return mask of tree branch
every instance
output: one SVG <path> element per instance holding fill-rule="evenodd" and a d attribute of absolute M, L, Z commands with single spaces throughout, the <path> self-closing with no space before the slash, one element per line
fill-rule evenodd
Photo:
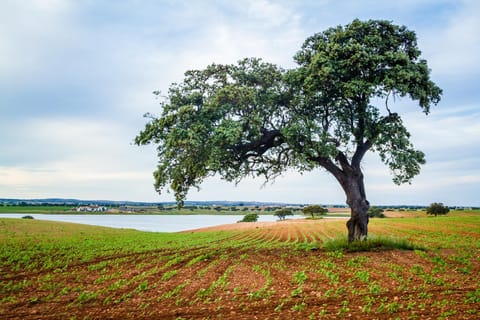
<path fill-rule="evenodd" d="M 233 147 L 234 152 L 239 156 L 240 161 L 248 159 L 250 157 L 254 157 L 263 155 L 267 151 L 271 148 L 279 145 L 283 143 L 283 139 L 281 135 L 280 130 L 272 130 L 262 129 L 262 136 L 258 140 L 252 141 L 248 143 L 242 144 L 238 144 Z M 280 139 L 275 139 L 278 137 Z"/>
<path fill-rule="evenodd" d="M 351 166 L 356 170 L 360 169 L 360 164 L 365 154 L 370 148 L 372 145 L 371 143 L 368 139 L 366 142 L 361 144 L 357 144 L 357 147 L 355 152 L 352 158 L 352 161 Z"/>
<path fill-rule="evenodd" d="M 351 169 L 351 165 L 350 165 L 346 156 L 344 153 L 339 151 L 336 157 L 335 156 L 335 160 L 339 162 L 341 166 L 343 171 L 350 171 Z"/>
<path fill-rule="evenodd" d="M 385 102 L 385 106 L 390 116 L 392 114 L 390 108 L 389 110 L 388 102 L 391 91 L 391 89 L 387 94 Z"/>
<path fill-rule="evenodd" d="M 343 170 L 336 165 L 335 164 L 331 159 L 324 157 L 310 157 L 309 159 L 312 161 L 316 162 L 334 176 L 342 185 L 345 180 L 345 174 Z"/>

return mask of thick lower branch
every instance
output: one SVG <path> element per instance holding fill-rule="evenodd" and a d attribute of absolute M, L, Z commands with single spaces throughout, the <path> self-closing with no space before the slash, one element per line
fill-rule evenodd
<path fill-rule="evenodd" d="M 270 130 L 262 129 L 262 136 L 257 140 L 242 144 L 238 144 L 233 147 L 234 152 L 239 156 L 239 160 L 245 160 L 251 157 L 255 157 L 263 155 L 267 151 L 273 147 L 281 145 L 284 141 L 282 136 L 280 130 Z"/>
<path fill-rule="evenodd" d="M 310 157 L 310 160 L 313 161 L 317 163 L 324 168 L 335 177 L 340 184 L 343 184 L 345 179 L 345 174 L 342 170 L 342 169 L 338 167 L 335 163 L 328 158 L 322 157 Z"/>

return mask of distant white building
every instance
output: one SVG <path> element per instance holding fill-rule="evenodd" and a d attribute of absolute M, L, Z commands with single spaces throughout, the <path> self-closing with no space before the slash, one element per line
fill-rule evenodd
<path fill-rule="evenodd" d="M 106 212 L 107 210 L 107 208 L 103 206 L 91 205 L 87 206 L 80 206 L 76 208 L 76 211 L 79 212 Z"/>

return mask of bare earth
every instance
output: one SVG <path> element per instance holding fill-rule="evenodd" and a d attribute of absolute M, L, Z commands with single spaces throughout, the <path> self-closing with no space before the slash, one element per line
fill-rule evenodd
<path fill-rule="evenodd" d="M 42 287 L 40 280 L 44 274 L 20 274 L 13 281 L 31 281 L 32 285 L 16 295 L 14 300 L 0 304 L 0 318 L 9 319 L 343 319 L 479 319 L 479 305 L 468 300 L 469 293 L 478 291 L 480 266 L 478 250 L 474 252 L 466 271 L 462 261 L 449 258 L 457 251 L 451 249 L 424 253 L 398 250 L 362 253 L 329 253 L 322 250 L 295 250 L 290 247 L 264 247 L 253 244 L 279 241 L 299 243 L 333 237 L 345 231 L 345 219 L 324 219 L 320 220 L 290 220 L 278 222 L 239 223 L 188 231 L 193 232 L 232 231 L 231 241 L 245 242 L 245 246 L 235 247 L 221 246 L 207 252 L 200 248 L 194 250 L 173 252 L 165 251 L 106 258 L 107 269 L 99 270 L 93 267 L 104 261 L 94 261 L 70 267 L 57 275 L 59 284 L 72 286 L 76 283 L 91 284 L 87 293 L 99 293 L 93 298 L 78 302 L 79 292 L 59 292 Z M 167 262 L 172 256 L 181 257 L 174 263 Z M 141 282 L 129 281 L 143 275 Z M 472 234 L 473 239 L 480 240 L 479 234 Z M 44 302 L 47 296 L 54 294 L 54 298 Z M 447 267 L 437 261 L 448 261 Z M 199 257 L 198 262 L 190 262 Z"/>

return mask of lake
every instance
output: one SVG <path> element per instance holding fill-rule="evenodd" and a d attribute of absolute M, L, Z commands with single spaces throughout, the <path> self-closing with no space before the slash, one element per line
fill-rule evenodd
<path fill-rule="evenodd" d="M 66 215 L 60 214 L 32 214 L 28 213 L 16 214 L 0 214 L 0 218 L 21 218 L 27 215 L 31 216 L 38 220 L 47 220 L 76 223 L 107 227 L 136 229 L 136 230 L 156 232 L 176 232 L 207 227 L 225 224 L 235 223 L 243 218 L 243 215 L 148 215 L 80 215 L 70 214 Z M 270 215 L 260 215 L 258 222 L 270 222 L 279 220 L 276 216 Z M 301 215 L 290 218 L 292 219 L 305 218 Z"/>

